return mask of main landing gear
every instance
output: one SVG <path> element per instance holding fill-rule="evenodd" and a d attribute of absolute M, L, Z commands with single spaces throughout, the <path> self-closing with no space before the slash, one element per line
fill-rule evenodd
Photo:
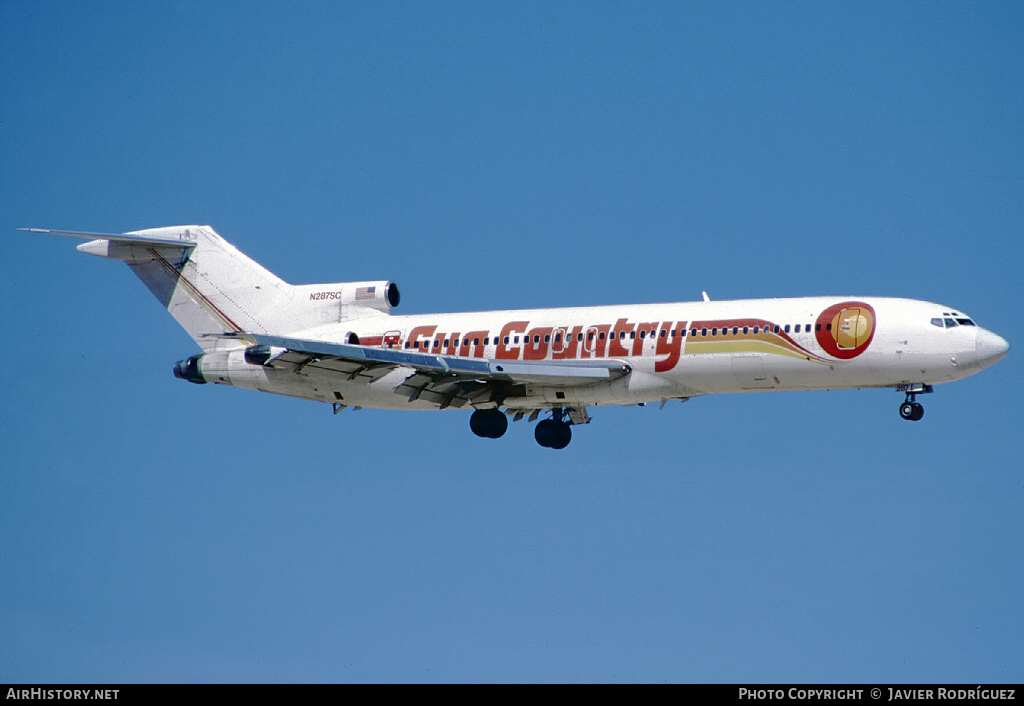
<path fill-rule="evenodd" d="M 923 406 L 916 401 L 916 394 L 932 393 L 932 386 L 925 384 L 911 384 L 897 389 L 906 393 L 905 401 L 900 405 L 899 412 L 901 417 L 906 420 L 915 421 L 922 419 L 924 412 Z"/>
<path fill-rule="evenodd" d="M 572 436 L 570 425 L 574 421 L 585 424 L 589 419 L 584 412 L 575 409 L 569 410 L 555 408 L 551 410 L 552 418 L 539 421 L 535 428 L 535 438 L 541 446 L 554 449 L 563 449 L 570 443 Z M 496 439 L 504 435 L 508 427 L 508 419 L 500 409 L 478 409 L 473 412 L 470 419 L 471 430 L 479 437 Z M 533 421 L 541 410 L 535 410 L 529 420 Z M 519 419 L 524 415 L 522 411 L 516 413 L 515 420 Z"/>
<path fill-rule="evenodd" d="M 555 449 L 563 449 L 570 443 L 572 435 L 569 422 L 563 420 L 563 410 L 559 408 L 552 409 L 553 417 L 538 422 L 535 431 L 535 440 L 543 447 Z"/>
<path fill-rule="evenodd" d="M 470 426 L 473 433 L 480 437 L 496 439 L 504 435 L 508 426 L 508 421 L 506 416 L 499 409 L 493 408 L 491 409 L 478 409 L 473 412 L 470 419 Z"/>

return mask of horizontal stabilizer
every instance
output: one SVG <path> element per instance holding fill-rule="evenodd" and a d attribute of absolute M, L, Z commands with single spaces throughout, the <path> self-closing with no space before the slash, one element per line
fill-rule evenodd
<path fill-rule="evenodd" d="M 195 234 L 187 230 L 181 231 L 176 229 L 183 237 L 164 235 L 144 235 L 137 233 L 123 233 L 119 234 L 79 231 L 56 230 L 37 228 L 19 228 L 18 230 L 25 232 L 60 235 L 96 239 L 100 239 L 127 244 L 141 244 L 187 248 L 196 247 Z M 191 240 L 187 239 L 191 236 Z"/>

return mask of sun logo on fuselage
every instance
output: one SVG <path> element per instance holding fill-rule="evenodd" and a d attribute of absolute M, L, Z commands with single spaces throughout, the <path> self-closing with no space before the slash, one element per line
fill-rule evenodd
<path fill-rule="evenodd" d="M 833 357 L 845 360 L 854 358 L 864 352 L 870 344 L 874 334 L 876 318 L 873 308 L 865 302 L 848 301 L 836 304 L 827 308 L 818 316 L 815 328 L 817 341 L 824 351 Z"/>

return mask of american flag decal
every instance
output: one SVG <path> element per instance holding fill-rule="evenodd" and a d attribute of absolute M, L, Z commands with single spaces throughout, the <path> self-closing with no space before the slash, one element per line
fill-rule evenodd
<path fill-rule="evenodd" d="M 355 298 L 356 301 L 368 299 L 373 299 L 375 295 L 375 286 L 369 286 L 367 287 L 360 287 L 356 289 Z"/>

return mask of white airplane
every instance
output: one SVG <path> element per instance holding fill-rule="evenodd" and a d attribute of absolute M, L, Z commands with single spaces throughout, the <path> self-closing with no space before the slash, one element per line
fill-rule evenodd
<path fill-rule="evenodd" d="M 587 407 L 682 400 L 705 394 L 774 390 L 894 388 L 907 394 L 898 412 L 906 420 L 921 420 L 924 409 L 915 396 L 932 392 L 933 384 L 959 380 L 1001 360 L 1010 348 L 1006 341 L 950 307 L 917 300 L 873 297 L 824 297 L 715 301 L 653 304 L 393 316 L 389 311 L 399 304 L 399 288 L 389 280 L 290 286 L 232 246 L 208 226 L 179 226 L 110 234 L 30 228 L 25 231 L 92 238 L 77 250 L 126 263 L 204 350 L 174 365 L 174 376 L 192 382 L 230 385 L 330 403 L 336 413 L 346 407 L 429 410 L 471 408 L 470 427 L 478 437 L 498 438 L 505 433 L 509 420 L 551 414 L 534 427 L 540 445 L 561 450 L 571 441 L 571 425 L 590 423 Z"/>

